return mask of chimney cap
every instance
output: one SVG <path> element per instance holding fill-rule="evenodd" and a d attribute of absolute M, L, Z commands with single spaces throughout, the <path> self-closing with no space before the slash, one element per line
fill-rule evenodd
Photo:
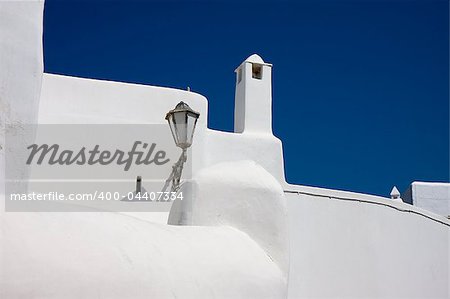
<path fill-rule="evenodd" d="M 254 63 L 263 64 L 265 63 L 263 59 L 257 54 L 252 54 L 252 55 L 248 57 L 245 61 L 246 62 Z"/>
<path fill-rule="evenodd" d="M 267 66 L 272 67 L 272 64 L 264 62 L 264 60 L 257 54 L 252 54 L 240 64 L 240 66 L 234 71 L 236 72 L 242 65 L 246 63 L 259 64 Z"/>

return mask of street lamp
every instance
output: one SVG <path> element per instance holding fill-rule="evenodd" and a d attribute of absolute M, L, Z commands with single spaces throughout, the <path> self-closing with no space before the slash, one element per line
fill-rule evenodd
<path fill-rule="evenodd" d="M 175 108 L 167 113 L 165 118 L 168 122 L 176 145 L 184 150 L 191 146 L 194 132 L 197 121 L 200 115 L 201 114 L 193 110 L 185 103 L 182 101 L 177 104 Z"/>
<path fill-rule="evenodd" d="M 172 173 L 166 181 L 163 191 L 167 188 L 168 184 L 172 182 L 171 192 L 177 192 L 180 186 L 180 182 L 183 166 L 187 159 L 186 150 L 191 146 L 196 124 L 200 114 L 192 109 L 185 103 L 182 101 L 177 104 L 175 108 L 167 113 L 165 119 L 168 121 L 175 144 L 182 149 L 182 153 L 179 159 L 173 167 Z"/>

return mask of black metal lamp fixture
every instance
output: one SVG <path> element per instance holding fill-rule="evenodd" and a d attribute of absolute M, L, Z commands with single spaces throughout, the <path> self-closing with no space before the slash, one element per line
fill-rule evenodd
<path fill-rule="evenodd" d="M 171 192 L 178 192 L 180 187 L 180 183 L 183 166 L 187 159 L 186 150 L 192 145 L 193 137 L 197 121 L 200 115 L 201 114 L 191 109 L 188 104 L 187 104 L 182 101 L 177 104 L 175 108 L 167 113 L 165 118 L 168 122 L 176 145 L 182 149 L 182 153 L 179 159 L 173 167 L 172 173 L 167 180 L 163 190 L 165 190 L 170 182 L 172 182 Z"/>

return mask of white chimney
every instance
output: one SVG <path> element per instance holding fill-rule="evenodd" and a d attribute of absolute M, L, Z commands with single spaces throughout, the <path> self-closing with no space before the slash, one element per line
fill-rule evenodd
<path fill-rule="evenodd" d="M 234 132 L 239 133 L 267 133 L 272 134 L 272 86 L 271 77 L 272 65 L 264 62 L 260 56 L 253 54 L 244 61 L 236 70 L 236 81 L 235 104 Z"/>

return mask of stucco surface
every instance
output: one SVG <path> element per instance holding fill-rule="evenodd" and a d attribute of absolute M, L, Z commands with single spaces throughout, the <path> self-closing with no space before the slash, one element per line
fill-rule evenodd
<path fill-rule="evenodd" d="M 406 191 L 402 194 L 402 198 L 408 203 L 418 207 L 432 212 L 438 215 L 446 217 L 450 217 L 450 183 L 417 182 L 413 182 Z"/>
<path fill-rule="evenodd" d="M 178 225 L 213 226 L 231 226 L 248 234 L 261 246 L 274 262 L 283 270 L 283 274 L 287 277 L 289 260 L 286 199 L 282 187 L 275 178 L 262 167 L 253 161 L 243 160 L 216 164 L 205 168 L 198 172 L 191 182 L 186 184 L 182 190 L 187 195 L 184 201 L 179 200 L 174 202 L 169 218 L 169 224 Z"/>
<path fill-rule="evenodd" d="M 39 123 L 44 124 L 166 124 L 165 115 L 169 110 L 173 109 L 178 102 L 182 100 L 188 102 L 191 108 L 199 112 L 201 116 L 198 121 L 198 127 L 203 129 L 206 125 L 207 115 L 207 101 L 205 97 L 196 93 L 177 89 L 108 81 L 80 78 L 49 74 L 43 74 L 42 91 L 39 106 Z"/>
<path fill-rule="evenodd" d="M 24 147 L 32 136 L 23 134 L 22 125 L 37 123 L 40 90 L 43 71 L 42 24 L 44 1 L 0 1 L 0 183 L 0 193 L 4 193 L 5 165 L 5 134 L 7 129 L 10 133 L 18 136 L 16 144 L 9 145 L 9 163 L 17 166 L 12 168 L 16 177 L 26 179 L 29 175 L 28 171 L 19 166 L 22 157 L 26 154 Z M 27 187 L 23 184 L 17 187 L 23 190 Z"/>
<path fill-rule="evenodd" d="M 311 195 L 287 193 L 290 237 L 290 265 L 289 298 L 449 298 L 449 244 L 450 227 L 420 215 L 408 212 L 408 204 L 394 202 L 398 207 L 403 206 L 407 211 L 401 212 L 387 205 L 372 204 L 368 202 L 359 202 L 365 197 L 355 197 L 354 201 L 342 200 Z"/>
<path fill-rule="evenodd" d="M 2 230 L 1 238 L 0 298 L 195 298 L 281 298 L 280 294 L 285 292 L 281 271 L 260 246 L 244 233 L 230 227 L 186 227 L 155 224 L 122 214 L 121 213 L 0 213 L 0 223 Z"/>
<path fill-rule="evenodd" d="M 43 74 L 41 93 L 42 61 L 42 2 L 0 2 L 0 65 L 3 70 L 0 74 L 2 119 L 20 125 L 29 122 L 57 124 L 165 123 L 164 114 L 182 100 L 201 113 L 192 148 L 193 175 L 197 177 L 196 203 L 182 207 L 195 216 L 187 226 L 163 224 L 167 214 L 141 213 L 7 213 L 2 209 L 0 213 L 0 298 L 285 298 L 287 293 L 290 298 L 449 298 L 449 221 L 444 217 L 410 205 L 371 195 L 286 184 L 281 141 L 271 133 L 271 67 L 258 56 L 252 56 L 242 64 L 243 76 L 236 88 L 236 133 L 219 132 L 207 128 L 207 99 L 199 94 L 174 89 Z M 262 79 L 252 78 L 252 63 L 262 64 Z M 5 169 L 2 151 L 1 170 Z M 3 183 L 0 198 L 4 202 Z M 282 227 L 287 215 L 288 227 Z"/>

